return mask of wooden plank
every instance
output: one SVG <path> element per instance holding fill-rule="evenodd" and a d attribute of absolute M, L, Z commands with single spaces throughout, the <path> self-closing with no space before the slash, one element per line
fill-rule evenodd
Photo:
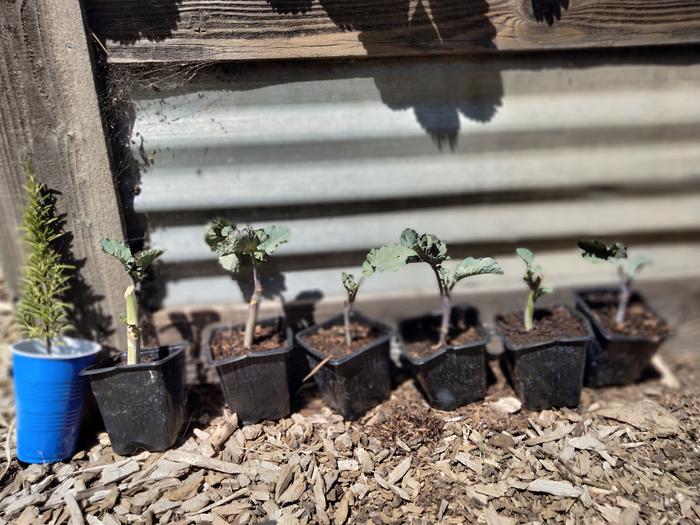
<path fill-rule="evenodd" d="M 563 0 L 389 0 L 381 2 L 370 0 L 235 0 L 224 2 L 213 0 L 152 0 L 87 0 L 85 4 L 90 26 L 107 49 L 111 63 L 171 62 L 184 63 L 230 60 L 387 56 L 444 55 L 499 50 L 532 50 L 698 43 L 700 39 L 700 4 L 695 0 L 578 0 L 570 2 Z"/>
<path fill-rule="evenodd" d="M 3 29 L 0 44 L 0 139 L 0 228 L 1 260 L 11 293 L 16 294 L 19 269 L 22 257 L 19 243 L 18 226 L 23 198 L 22 162 L 28 160 L 42 182 L 58 193 L 57 206 L 65 215 L 65 229 L 70 232 L 72 261 L 80 268 L 80 276 L 72 287 L 77 308 L 74 325 L 86 335 L 97 337 L 119 327 L 109 317 L 122 309 L 122 291 L 127 281 L 117 262 L 97 254 L 99 239 L 107 236 L 122 237 L 123 231 L 117 195 L 114 187 L 100 115 L 80 5 L 72 0 L 12 0 L 4 3 L 0 13 L 0 25 Z"/>

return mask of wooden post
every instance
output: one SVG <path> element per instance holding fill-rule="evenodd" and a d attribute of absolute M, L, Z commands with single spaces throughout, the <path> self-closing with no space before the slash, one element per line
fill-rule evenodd
<path fill-rule="evenodd" d="M 73 0 L 7 0 L 0 11 L 0 258 L 11 295 L 16 295 L 22 254 L 18 227 L 23 199 L 23 161 L 28 160 L 40 181 L 59 193 L 57 199 L 58 210 L 65 215 L 65 228 L 72 236 L 70 250 L 81 271 L 73 299 L 77 306 L 76 327 L 85 335 L 96 337 L 105 336 L 105 327 L 123 335 L 123 329 L 114 314 L 123 310 L 123 292 L 129 282 L 117 261 L 100 253 L 98 241 L 104 237 L 123 238 L 124 233 L 118 197 L 114 184 L 99 110 L 92 65 L 80 2 Z"/>

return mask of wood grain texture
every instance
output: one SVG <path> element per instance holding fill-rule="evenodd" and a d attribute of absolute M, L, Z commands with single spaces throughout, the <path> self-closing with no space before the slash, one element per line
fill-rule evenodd
<path fill-rule="evenodd" d="M 693 0 L 315 0 L 85 0 L 89 26 L 105 46 L 113 63 L 144 62 L 191 62 L 234 60 L 380 56 L 446 55 L 494 50 L 531 50 L 699 43 L 700 39 L 700 2 Z"/>
<path fill-rule="evenodd" d="M 90 57 L 79 3 L 72 0 L 24 0 L 5 2 L 0 12 L 0 127 L 0 226 L 1 260 L 11 293 L 16 296 L 22 254 L 18 227 L 23 199 L 22 161 L 28 160 L 41 181 L 57 194 L 57 209 L 65 215 L 65 228 L 68 233 L 70 259 L 79 269 L 72 288 L 77 310 L 72 322 L 85 336 L 100 337 L 119 327 L 110 317 L 122 309 L 121 291 L 126 283 L 126 278 L 116 262 L 97 254 L 99 239 L 107 236 L 123 237 L 123 229 L 98 107 Z"/>

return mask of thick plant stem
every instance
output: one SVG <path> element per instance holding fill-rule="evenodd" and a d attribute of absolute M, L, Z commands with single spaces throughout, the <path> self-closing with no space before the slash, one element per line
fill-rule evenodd
<path fill-rule="evenodd" d="M 353 302 L 349 300 L 346 300 L 343 312 L 345 332 L 345 337 L 347 346 L 350 347 L 352 343 L 352 337 L 350 319 L 351 311 L 352 313 Z"/>
<path fill-rule="evenodd" d="M 535 302 L 534 297 L 535 293 L 534 290 L 530 290 L 528 294 L 527 302 L 526 307 L 524 313 L 524 326 L 526 331 L 532 330 L 534 322 L 534 308 Z"/>
<path fill-rule="evenodd" d="M 51 339 L 50 337 L 46 337 L 45 341 L 46 345 L 47 354 L 50 355 L 51 355 L 52 350 Z"/>
<path fill-rule="evenodd" d="M 441 298 L 441 305 L 442 313 L 438 346 L 438 348 L 444 348 L 447 344 L 447 338 L 449 331 L 449 327 L 451 308 L 451 302 L 450 291 L 442 278 L 438 267 L 433 267 L 433 270 L 436 276 Z"/>
<path fill-rule="evenodd" d="M 252 349 L 254 333 L 257 322 L 260 301 L 262 297 L 262 284 L 260 274 L 260 269 L 257 263 L 253 261 L 253 270 L 254 290 L 250 300 L 248 316 L 246 324 L 244 339 L 244 348 L 248 350 Z"/>
<path fill-rule="evenodd" d="M 130 285 L 126 290 L 124 296 L 126 303 L 126 316 L 127 338 L 127 364 L 132 365 L 140 362 L 140 334 L 138 326 L 138 305 L 135 293 L 135 289 L 134 285 Z"/>
<path fill-rule="evenodd" d="M 447 338 L 449 331 L 449 326 L 451 310 L 451 300 L 449 292 L 447 290 L 443 290 L 441 299 L 442 313 L 441 325 L 440 330 L 440 334 L 439 347 L 442 348 L 447 345 Z"/>
<path fill-rule="evenodd" d="M 631 294 L 630 283 L 625 274 L 624 269 L 620 266 L 617 270 L 621 280 L 621 284 L 619 293 L 617 313 L 615 319 L 615 323 L 619 325 L 624 323 L 629 300 Z"/>

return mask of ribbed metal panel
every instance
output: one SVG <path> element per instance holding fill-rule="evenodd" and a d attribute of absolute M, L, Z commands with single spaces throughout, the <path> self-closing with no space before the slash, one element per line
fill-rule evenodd
<path fill-rule="evenodd" d="M 553 272 L 555 281 L 573 281 L 574 276 L 601 274 L 576 261 L 575 250 L 565 251 L 580 235 L 618 235 L 635 241 L 659 256 L 668 256 L 666 240 L 682 241 L 686 260 L 671 257 L 670 265 L 647 273 L 650 278 L 674 271 L 689 273 L 700 261 L 697 243 L 700 223 L 700 63 L 690 55 L 647 60 L 641 50 L 637 55 L 523 56 L 482 61 L 421 59 L 340 63 L 241 64 L 202 76 L 179 90 L 146 95 L 137 100 L 132 137 L 135 157 L 143 164 L 140 188 L 133 210 L 148 217 L 151 243 L 167 249 L 165 273 L 169 278 L 165 305 L 232 301 L 241 297 L 236 284 L 217 270 L 213 256 L 201 240 L 207 219 L 220 214 L 252 224 L 285 223 L 292 229 L 293 241 L 282 249 L 271 270 L 283 272 L 284 283 L 276 287 L 289 300 L 310 289 L 332 296 L 340 293 L 338 272 L 358 265 L 366 249 L 395 240 L 404 226 L 435 232 L 454 246 L 456 255 L 503 255 L 508 266 L 514 244 L 533 244 L 560 269 Z M 368 292 L 434 286 L 430 274 L 416 269 L 377 279 L 367 285 Z M 518 265 L 512 265 L 514 278 L 497 281 L 507 286 L 519 286 Z"/>

